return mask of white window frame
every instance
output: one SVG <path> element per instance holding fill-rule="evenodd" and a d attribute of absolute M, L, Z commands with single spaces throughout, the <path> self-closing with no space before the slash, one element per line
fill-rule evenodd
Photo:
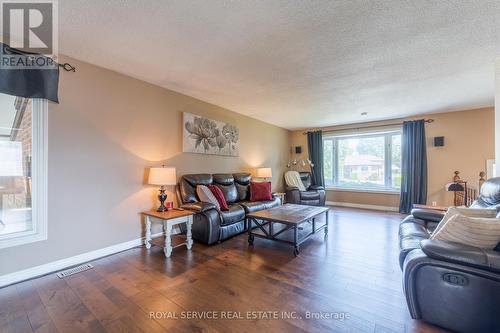
<path fill-rule="evenodd" d="M 47 166 L 48 144 L 48 103 L 46 99 L 32 99 L 32 190 L 32 212 L 33 230 L 3 235 L 0 235 L 0 249 L 10 247 L 46 240 L 48 236 L 47 225 Z"/>
<path fill-rule="evenodd" d="M 330 135 L 323 135 L 323 142 L 331 139 L 333 150 L 332 159 L 331 163 L 332 167 L 333 185 L 327 186 L 327 189 L 345 191 L 362 192 L 389 193 L 400 194 L 400 189 L 387 185 L 392 183 L 392 136 L 397 135 L 402 135 L 401 129 L 396 129 L 394 130 L 384 130 L 365 133 Z M 383 136 L 385 145 L 384 154 L 384 182 L 385 186 L 376 187 L 358 186 L 343 186 L 338 184 L 339 177 L 338 162 L 338 143 L 339 139 L 380 137 Z"/>

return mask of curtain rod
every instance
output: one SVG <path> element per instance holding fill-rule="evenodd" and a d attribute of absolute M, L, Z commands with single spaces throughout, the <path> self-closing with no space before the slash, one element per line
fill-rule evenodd
<path fill-rule="evenodd" d="M 18 49 L 13 48 L 6 44 L 3 45 L 7 46 L 5 48 L 7 51 L 12 53 L 29 57 L 32 56 L 41 56 L 46 57 L 40 54 L 22 51 Z M 62 63 L 55 62 L 59 65 L 58 66 L 69 72 L 76 72 L 76 67 L 68 63 L 60 64 Z"/>
<path fill-rule="evenodd" d="M 354 130 L 370 128 L 376 128 L 393 126 L 402 125 L 403 123 L 401 122 L 399 123 L 386 124 L 376 125 L 372 125 L 357 127 L 351 127 L 340 129 L 338 130 Z M 424 122 L 426 123 L 430 123 L 434 122 L 434 119 L 425 119 Z M 306 135 L 309 132 L 311 131 L 306 131 L 301 134 Z M 329 130 L 325 132 L 337 131 L 335 130 Z"/>

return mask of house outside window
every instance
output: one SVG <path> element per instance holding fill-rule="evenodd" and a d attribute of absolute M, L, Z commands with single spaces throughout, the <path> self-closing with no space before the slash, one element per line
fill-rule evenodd
<path fill-rule="evenodd" d="M 47 227 L 46 210 L 47 196 L 46 190 L 47 178 L 46 170 L 47 156 L 47 100 L 31 99 L 0 94 L 0 248 L 8 247 L 47 239 Z"/>
<path fill-rule="evenodd" d="M 399 192 L 401 183 L 401 129 L 384 130 L 365 133 L 343 133 L 335 135 L 327 135 L 323 136 L 325 185 L 330 188 L 376 191 Z"/>

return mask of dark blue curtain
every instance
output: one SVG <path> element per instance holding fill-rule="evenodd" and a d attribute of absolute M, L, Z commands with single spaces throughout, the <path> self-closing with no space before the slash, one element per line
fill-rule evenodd
<path fill-rule="evenodd" d="M 6 44 L 0 43 L 0 51 L 2 63 L 0 67 L 0 93 L 3 93 L 15 96 L 29 98 L 43 98 L 58 103 L 59 67 L 55 61 L 52 66 L 43 69 L 37 68 L 22 68 L 15 64 L 28 64 L 32 62 L 36 64 L 38 59 L 43 63 L 49 63 L 50 59 L 41 55 L 28 54 L 18 50 L 11 48 Z M 19 61 L 12 64 L 6 60 L 13 59 Z M 9 66 L 3 64 L 3 60 L 7 62 Z"/>
<path fill-rule="evenodd" d="M 320 186 L 324 186 L 323 156 L 323 148 L 322 131 L 317 131 L 313 132 L 307 132 L 308 149 L 309 159 L 313 164 L 311 168 L 312 172 L 312 184 Z"/>
<path fill-rule="evenodd" d="M 417 120 L 415 121 L 407 121 L 403 123 L 402 146 L 402 170 L 401 191 L 399 212 L 406 214 L 410 212 L 414 204 L 425 204 L 427 199 L 427 162 L 426 149 L 425 120 Z"/>

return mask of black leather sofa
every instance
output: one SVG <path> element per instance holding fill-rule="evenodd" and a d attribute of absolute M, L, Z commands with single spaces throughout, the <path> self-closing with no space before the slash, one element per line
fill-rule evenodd
<path fill-rule="evenodd" d="M 324 187 L 315 185 L 312 185 L 310 172 L 299 172 L 300 177 L 307 191 L 301 191 L 296 187 L 286 186 L 286 201 L 289 203 L 305 205 L 320 206 L 324 206 L 325 204 L 326 196 Z"/>
<path fill-rule="evenodd" d="M 428 239 L 445 213 L 422 209 L 414 209 L 401 223 L 399 228 L 400 264 L 403 271 L 403 286 L 409 310 L 412 317 L 458 332 L 500 332 L 500 242 L 494 250 L 483 250 L 479 248 L 455 243 Z M 479 198 L 473 203 L 472 208 L 500 208 L 500 178 L 492 178 L 483 184 Z"/>
<path fill-rule="evenodd" d="M 233 174 L 190 174 L 182 176 L 178 187 L 177 188 L 180 207 L 190 210 L 196 213 L 194 216 L 192 230 L 193 239 L 206 244 L 212 244 L 224 240 L 241 233 L 247 230 L 246 214 L 261 210 L 279 206 L 280 204 L 280 199 L 273 196 L 273 200 L 267 201 L 260 201 L 254 202 L 250 201 L 250 189 L 251 175 L 247 173 L 237 173 Z M 219 211 L 214 204 L 208 203 L 200 202 L 196 192 L 196 185 L 208 185 L 211 184 L 218 186 L 221 190 L 228 204 L 229 211 Z"/>

